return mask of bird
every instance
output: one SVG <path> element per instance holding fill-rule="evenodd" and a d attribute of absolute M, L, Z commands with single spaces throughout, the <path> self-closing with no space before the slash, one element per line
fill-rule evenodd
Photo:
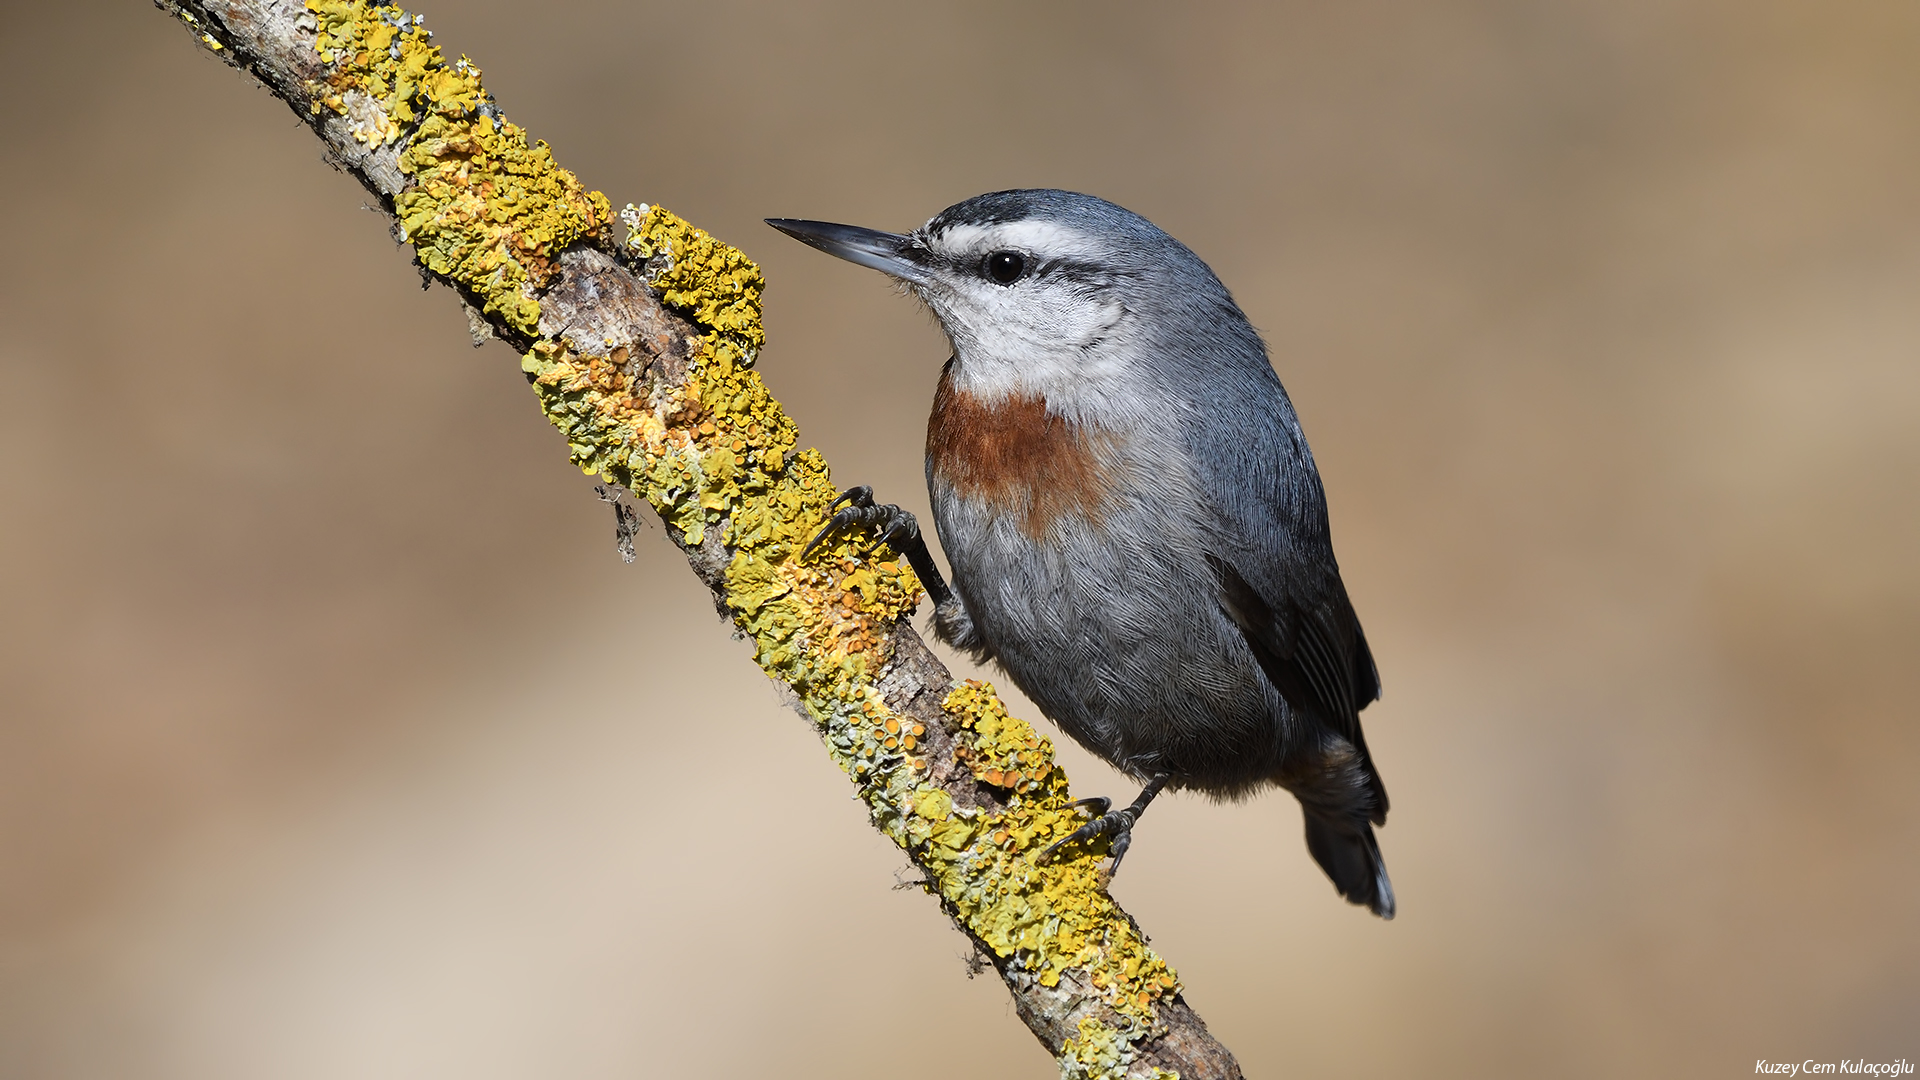
<path fill-rule="evenodd" d="M 1381 695 L 1377 668 L 1333 555 L 1324 488 L 1295 411 L 1260 336 L 1219 278 L 1192 250 L 1136 213 L 1094 196 L 1047 188 L 990 192 L 954 204 L 906 234 L 805 219 L 767 218 L 768 225 L 823 252 L 888 275 L 930 309 L 951 344 L 928 422 L 925 465 L 933 519 L 952 577 L 942 577 L 913 515 L 857 486 L 844 492 L 802 557 L 837 532 L 863 528 L 908 559 L 934 604 L 933 635 L 979 660 L 993 662 L 1069 737 L 1144 786 L 1135 802 L 1116 811 L 1105 797 L 1080 801 L 1087 822 L 1038 856 L 1051 861 L 1065 844 L 1107 836 L 1112 880 L 1144 810 L 1162 790 L 1186 790 L 1232 801 L 1278 785 L 1301 803 L 1308 851 L 1346 899 L 1391 920 L 1396 902 L 1373 827 L 1385 823 L 1389 800 L 1365 740 L 1358 713 Z"/>

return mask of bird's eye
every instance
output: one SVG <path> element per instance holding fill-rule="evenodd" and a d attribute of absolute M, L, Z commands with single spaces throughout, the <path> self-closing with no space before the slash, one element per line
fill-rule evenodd
<path fill-rule="evenodd" d="M 1026 259 L 1021 253 L 1010 251 L 998 251 L 987 256 L 983 264 L 984 273 L 993 280 L 1004 285 L 1012 284 L 1022 276 L 1026 268 Z"/>

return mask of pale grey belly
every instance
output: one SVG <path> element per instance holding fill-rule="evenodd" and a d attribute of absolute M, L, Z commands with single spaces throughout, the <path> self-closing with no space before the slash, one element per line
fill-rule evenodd
<path fill-rule="evenodd" d="M 1240 632 L 1222 612 L 1198 527 L 1152 500 L 1111 499 L 1102 509 L 1099 529 L 1078 516 L 1057 518 L 1043 543 L 1024 534 L 1017 517 L 998 514 L 935 483 L 932 491 L 935 522 L 951 566 L 954 589 L 966 606 L 977 633 L 1021 690 L 1074 740 L 1136 777 L 1171 770 L 1176 785 L 1232 793 L 1269 780 L 1278 769 L 1291 724 L 1283 701 L 1261 674 Z"/>

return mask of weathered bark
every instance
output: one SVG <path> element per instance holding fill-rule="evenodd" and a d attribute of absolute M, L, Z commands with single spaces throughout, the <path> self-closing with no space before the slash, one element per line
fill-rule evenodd
<path fill-rule="evenodd" d="M 656 208 L 629 208 L 627 241 L 614 241 L 612 211 L 499 114 L 470 64 L 445 61 L 416 15 L 355 0 L 155 0 L 227 62 L 253 75 L 313 128 L 333 160 L 378 198 L 425 273 L 457 290 L 474 321 L 516 348 L 543 408 L 568 437 L 576 463 L 648 501 L 770 676 L 790 689 L 866 802 L 876 826 L 903 846 L 954 921 L 1003 976 L 1021 1017 L 1071 1076 L 1239 1077 L 1238 1066 L 1181 998 L 1174 976 L 1105 891 L 1095 869 L 1101 845 L 1040 868 L 1032 855 L 1078 823 L 1048 742 L 1005 714 L 987 686 L 955 682 L 905 620 L 920 596 L 910 570 L 845 543 L 805 561 L 799 549 L 819 526 L 834 492 L 817 453 L 795 451 L 792 425 L 749 369 L 759 342 L 757 269 L 743 257 Z"/>

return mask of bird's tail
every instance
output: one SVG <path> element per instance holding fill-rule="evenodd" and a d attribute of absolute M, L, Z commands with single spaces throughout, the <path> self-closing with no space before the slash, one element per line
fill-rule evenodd
<path fill-rule="evenodd" d="M 1372 827 L 1386 820 L 1386 796 L 1363 746 L 1329 734 L 1314 754 L 1299 761 L 1276 779 L 1300 801 L 1305 821 L 1305 837 L 1310 853 L 1332 880 L 1340 894 L 1354 904 L 1363 904 L 1381 918 L 1392 919 L 1396 901 Z"/>
<path fill-rule="evenodd" d="M 1371 824 L 1362 819 L 1321 814 L 1303 805 L 1306 843 L 1311 854 L 1333 882 L 1340 894 L 1352 903 L 1364 905 L 1383 919 L 1392 919 L 1395 912 L 1395 896 Z"/>

